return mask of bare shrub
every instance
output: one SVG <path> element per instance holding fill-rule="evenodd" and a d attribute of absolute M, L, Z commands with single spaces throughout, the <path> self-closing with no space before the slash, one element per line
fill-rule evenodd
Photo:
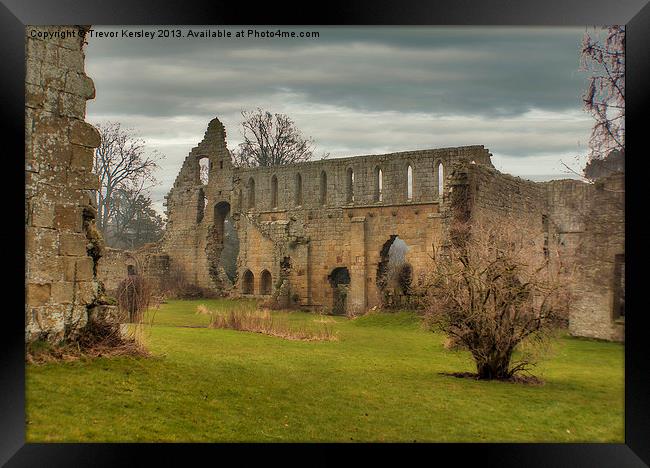
<path fill-rule="evenodd" d="M 512 379 L 515 374 L 529 370 L 547 349 L 553 331 L 561 326 L 566 316 L 570 297 L 566 286 L 570 279 L 565 272 L 563 276 L 543 255 L 543 239 L 527 225 L 492 221 L 474 221 L 472 225 L 458 222 L 454 229 L 463 234 L 439 253 L 439 258 L 429 280 L 429 304 L 425 316 L 430 327 L 444 331 L 451 338 L 450 345 L 464 347 L 470 351 L 476 364 L 478 379 Z M 515 363 L 512 356 L 516 349 L 522 354 Z"/>
<path fill-rule="evenodd" d="M 286 319 L 272 315 L 267 309 L 261 311 L 231 310 L 225 313 L 221 313 L 213 312 L 209 328 L 231 329 L 233 330 L 255 332 L 278 337 L 290 340 L 311 341 L 329 341 L 338 340 L 332 329 L 326 324 L 324 324 L 316 330 L 309 329 L 305 327 L 292 327 Z"/>
<path fill-rule="evenodd" d="M 162 282 L 161 288 L 165 297 L 183 299 L 189 299 L 210 298 L 217 297 L 217 294 L 210 290 L 209 289 L 200 287 L 195 284 L 188 281 L 187 276 L 182 268 L 177 265 L 173 265 Z"/>
<path fill-rule="evenodd" d="M 149 281 L 140 275 L 130 275 L 119 283 L 117 290 L 117 300 L 120 310 L 128 314 L 129 322 L 135 323 L 142 321 L 144 312 L 149 308 L 152 303 L 153 293 L 153 289 Z"/>

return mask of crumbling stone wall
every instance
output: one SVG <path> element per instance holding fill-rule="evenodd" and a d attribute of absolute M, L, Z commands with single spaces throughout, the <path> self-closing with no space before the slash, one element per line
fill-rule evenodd
<path fill-rule="evenodd" d="M 598 180 L 595 184 L 589 186 L 589 201 L 584 219 L 584 230 L 576 250 L 577 279 L 576 284 L 576 299 L 568 329 L 573 335 L 620 341 L 624 340 L 625 319 L 624 315 L 625 259 L 625 218 L 624 205 L 625 195 L 624 174 L 617 173 Z"/>
<path fill-rule="evenodd" d="M 92 173 L 93 149 L 99 145 L 100 137 L 96 129 L 84 121 L 86 101 L 95 97 L 93 81 L 85 74 L 83 45 L 86 26 L 57 26 L 52 27 L 26 27 L 25 132 L 26 248 L 26 341 L 38 337 L 63 338 L 84 326 L 97 295 L 96 264 L 102 253 L 103 242 L 95 227 L 96 211 L 90 191 L 98 189 L 98 178 Z M 33 37 L 31 30 L 47 31 L 59 34 L 64 31 L 72 31 L 74 35 L 65 37 Z"/>
<path fill-rule="evenodd" d="M 425 273 L 432 254 L 434 241 L 440 234 L 438 166 L 449 167 L 455 160 L 491 165 L 489 152 L 482 146 L 437 149 L 316 161 L 278 167 L 233 168 L 225 141 L 225 132 L 220 122 L 215 118 L 209 125 L 203 141 L 189 153 L 167 198 L 168 227 L 160 248 L 170 256 L 170 264 L 182 269 L 194 284 L 224 293 L 266 296 L 261 277 L 270 275 L 274 289 L 283 288 L 281 302 L 308 308 L 332 308 L 335 293 L 328 279 L 335 268 L 347 268 L 351 279 L 346 303 L 351 312 L 380 304 L 381 295 L 376 286 L 376 276 L 383 245 L 395 234 L 409 245 L 407 260 L 412 266 L 414 278 Z M 223 223 L 227 212 L 238 234 L 240 247 L 237 263 L 237 277 L 234 284 L 226 279 L 220 259 L 224 244 Z M 200 162 L 203 157 L 210 160 L 209 180 L 205 185 L 200 178 Z M 240 279 L 247 277 L 246 286 Z"/>
<path fill-rule="evenodd" d="M 492 167 L 490 152 L 482 146 L 436 149 L 315 161 L 277 167 L 240 168 L 232 167 L 222 124 L 215 118 L 209 125 L 203 141 L 189 153 L 167 199 L 168 228 L 159 250 L 169 256 L 169 266 L 182 269 L 194 284 L 233 296 L 253 296 L 272 300 L 280 306 L 297 305 L 301 307 L 328 310 L 344 308 L 350 314 L 382 304 L 381 271 L 387 243 L 398 236 L 409 248 L 405 258 L 411 268 L 413 285 L 430 267 L 435 247 L 459 239 L 450 222 L 454 219 L 471 220 L 482 216 L 503 220 L 524 220 L 540 237 L 540 254 L 567 267 L 577 266 L 580 260 L 585 270 L 599 269 L 607 279 L 597 284 L 590 275 L 583 275 L 584 302 L 569 319 L 572 334 L 616 340 L 623 337 L 604 305 L 612 296 L 612 268 L 620 269 L 622 245 L 616 236 L 606 241 L 612 244 L 596 266 L 589 262 L 595 245 L 602 242 L 607 230 L 596 231 L 597 219 L 624 232 L 620 207 L 594 194 L 595 186 L 570 179 L 539 184 L 501 173 Z M 240 243 L 234 282 L 225 277 L 221 256 L 225 244 L 225 219 L 235 227 Z M 200 159 L 211 161 L 207 185 L 200 180 Z M 604 297 L 596 301 L 588 299 L 598 287 Z M 612 214 L 594 213 L 602 203 Z M 612 251 L 617 250 L 617 267 L 612 265 Z M 270 275 L 272 287 L 271 295 L 266 287 Z M 591 313 L 588 307 L 599 307 L 599 313 Z"/>
<path fill-rule="evenodd" d="M 148 244 L 137 250 L 124 250 L 112 248 L 106 248 L 102 257 L 97 264 L 97 277 L 103 284 L 107 295 L 115 297 L 119 284 L 130 275 L 142 275 L 150 282 L 154 291 L 159 292 L 163 291 L 170 273 L 169 268 L 169 255 L 160 252 L 159 245 L 155 244 Z"/>
<path fill-rule="evenodd" d="M 453 231 L 451 221 L 455 219 L 471 220 L 483 217 L 499 220 L 505 226 L 514 220 L 522 221 L 543 239 L 544 249 L 540 249 L 540 258 L 544 255 L 563 273 L 570 284 L 574 299 L 569 316 L 569 330 L 572 335 L 620 341 L 624 341 L 624 317 L 620 316 L 619 302 L 625 300 L 621 290 L 624 276 L 624 176 L 620 173 L 600 180 L 594 184 L 573 180 L 559 180 L 542 183 L 536 183 L 501 173 L 485 165 L 457 164 L 449 172 L 442 210 L 444 219 L 443 242 L 451 242 L 461 234 Z"/>

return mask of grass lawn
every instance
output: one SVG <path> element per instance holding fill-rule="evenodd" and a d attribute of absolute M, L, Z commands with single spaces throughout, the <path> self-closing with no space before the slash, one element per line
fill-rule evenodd
<path fill-rule="evenodd" d="M 185 442 L 252 441 L 277 442 L 305 441 L 578 442 L 624 442 L 624 345 L 565 337 L 557 339 L 551 356 L 539 365 L 535 374 L 546 382 L 542 386 L 477 381 L 439 375 L 443 372 L 475 371 L 469 352 L 444 350 L 444 336 L 423 330 L 413 313 L 376 314 L 354 319 L 324 317 L 338 334 L 338 341 L 303 342 L 238 331 L 206 328 L 209 317 L 195 314 L 198 303 L 214 308 L 254 308 L 254 302 L 218 300 L 170 301 L 155 312 L 154 325 L 144 333 L 153 358 L 105 358 L 53 364 L 27 366 L 26 398 L 27 442 L 101 442 L 164 441 Z M 300 312 L 279 312 L 298 325 L 318 326 L 322 316 Z"/>

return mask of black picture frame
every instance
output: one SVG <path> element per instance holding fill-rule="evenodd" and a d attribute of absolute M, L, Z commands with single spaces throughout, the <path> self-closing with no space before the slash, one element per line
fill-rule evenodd
<path fill-rule="evenodd" d="M 197 455 L 212 463 L 226 463 L 231 456 L 239 464 L 247 465 L 253 461 L 329 465 L 351 462 L 353 457 L 364 463 L 409 462 L 423 456 L 419 462 L 433 465 L 440 463 L 538 467 L 646 466 L 650 464 L 650 366 L 643 287 L 648 263 L 647 232 L 645 228 L 645 176 L 649 173 L 643 120 L 650 103 L 650 7 L 645 0 L 580 0 L 512 1 L 508 0 L 433 2 L 374 0 L 284 4 L 270 2 L 254 7 L 247 3 L 198 0 L 172 1 L 115 0 L 108 2 L 97 0 L 4 0 L 0 3 L 2 75 L 2 115 L 5 193 L 3 211 L 13 219 L 0 233 L 6 263 L 3 289 L 12 300 L 3 310 L 0 383 L 0 461 L 9 467 L 142 465 L 150 462 L 166 465 L 186 465 Z M 24 172 L 24 120 L 25 25 L 74 24 L 107 25 L 135 24 L 316 25 L 535 25 L 578 26 L 600 24 L 626 24 L 627 123 L 626 232 L 626 300 L 629 312 L 626 318 L 625 369 L 625 444 L 618 444 L 338 444 L 231 444 L 25 444 L 25 410 L 24 316 L 19 310 L 24 300 L 24 234 L 19 219 L 23 216 L 24 184 L 19 174 Z"/>

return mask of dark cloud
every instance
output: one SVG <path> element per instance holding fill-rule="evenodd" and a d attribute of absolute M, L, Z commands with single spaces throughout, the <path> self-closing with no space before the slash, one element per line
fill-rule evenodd
<path fill-rule="evenodd" d="M 317 139 L 319 153 L 327 151 L 337 156 L 433 147 L 482 144 L 491 149 L 497 161 L 522 161 L 514 166 L 535 173 L 552 173 L 558 169 L 539 168 L 537 161 L 565 158 L 577 154 L 586 140 L 591 122 L 580 106 L 585 77 L 578 69 L 580 41 L 585 28 L 357 27 L 281 27 L 285 31 L 319 31 L 319 39 L 127 39 L 89 38 L 85 65 L 97 88 L 97 98 L 87 106 L 90 121 L 117 120 L 136 129 L 151 145 L 168 154 L 161 175 L 167 190 L 186 153 L 201 139 L 208 121 L 216 115 L 226 126 L 230 147 L 239 142 L 240 111 L 260 106 L 292 116 L 305 133 Z M 95 27 L 103 31 L 123 29 L 119 27 Z M 130 26 L 129 30 L 157 30 Z M 196 26 L 192 30 L 204 30 L 209 27 Z"/>

